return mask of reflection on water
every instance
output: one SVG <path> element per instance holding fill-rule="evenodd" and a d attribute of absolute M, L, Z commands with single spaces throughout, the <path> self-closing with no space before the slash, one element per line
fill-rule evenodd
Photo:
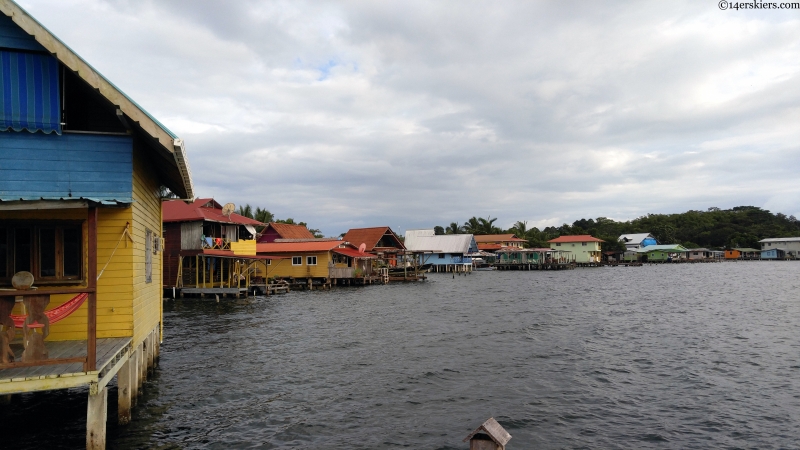
<path fill-rule="evenodd" d="M 235 301 L 165 301 L 165 337 L 158 376 L 147 384 L 130 426 L 115 426 L 116 390 L 109 393 L 109 447 L 114 448 L 415 448 L 466 449 L 461 439 L 491 415 L 513 435 L 509 448 L 617 447 L 644 448 L 792 447 L 800 438 L 800 334 L 798 330 L 800 262 L 754 262 L 591 269 L 557 272 L 480 272 L 468 276 L 432 275 L 428 283 L 338 289 L 328 292 L 298 292 L 275 297 Z M 81 448 L 84 444 L 85 390 L 16 396 L 0 410 L 4 443 L 15 448 Z"/>

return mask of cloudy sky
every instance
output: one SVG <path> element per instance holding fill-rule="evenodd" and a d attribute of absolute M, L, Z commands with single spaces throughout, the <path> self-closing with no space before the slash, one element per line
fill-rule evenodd
<path fill-rule="evenodd" d="M 505 228 L 520 219 L 539 227 L 599 216 L 625 220 L 646 214 L 751 205 L 800 217 L 800 10 L 741 11 L 720 9 L 716 0 L 654 2 L 352 1 L 342 2 L 173 0 L 19 0 L 21 5 L 114 83 L 186 141 L 197 194 L 226 202 L 266 207 L 278 217 L 302 220 L 332 236 L 351 227 L 389 225 L 398 231 L 490 216 Z"/>

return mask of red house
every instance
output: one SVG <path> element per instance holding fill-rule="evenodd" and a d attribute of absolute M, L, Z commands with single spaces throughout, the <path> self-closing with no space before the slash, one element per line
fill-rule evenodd
<path fill-rule="evenodd" d="M 275 242 L 276 239 L 315 239 L 315 236 L 310 232 L 306 226 L 302 225 L 291 224 L 270 222 L 262 232 L 260 237 L 258 239 L 258 243 L 270 243 Z"/>
<path fill-rule="evenodd" d="M 223 206 L 210 197 L 187 203 L 182 200 L 167 200 L 163 202 L 163 233 L 165 241 L 163 259 L 163 288 L 170 288 L 175 286 L 181 252 L 201 252 L 205 249 L 220 250 L 230 250 L 230 243 L 242 240 L 254 240 L 256 236 L 256 226 L 263 226 L 263 223 L 232 212 L 223 211 Z"/>

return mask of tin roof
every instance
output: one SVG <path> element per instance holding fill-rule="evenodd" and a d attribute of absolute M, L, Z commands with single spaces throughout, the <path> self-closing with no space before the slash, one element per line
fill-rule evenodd
<path fill-rule="evenodd" d="M 553 243 L 561 243 L 584 242 L 605 242 L 602 240 L 594 237 L 590 235 L 568 235 L 562 236 L 548 241 L 546 242 Z"/>
<path fill-rule="evenodd" d="M 222 214 L 222 207 L 213 198 L 204 198 L 188 203 L 182 200 L 166 200 L 162 202 L 162 209 L 163 211 L 162 222 L 180 222 L 205 221 L 235 224 L 260 226 L 265 224 L 256 220 L 233 213 L 229 217 Z"/>
<path fill-rule="evenodd" d="M 506 242 L 528 242 L 524 239 L 518 238 L 513 234 L 495 234 L 491 235 L 474 235 L 475 241 L 479 244 L 483 243 Z"/>
<path fill-rule="evenodd" d="M 624 234 L 620 236 L 618 240 L 628 243 L 629 242 L 639 244 L 643 241 L 648 238 L 655 238 L 649 233 L 635 233 L 633 234 Z"/>
<path fill-rule="evenodd" d="M 343 248 L 334 248 L 332 252 L 336 253 L 355 258 L 366 259 L 377 259 L 377 256 L 373 255 L 369 253 L 362 253 L 358 250 L 350 247 L 345 247 Z"/>
<path fill-rule="evenodd" d="M 266 233 L 270 229 L 274 230 L 281 238 L 288 239 L 314 239 L 315 237 L 308 229 L 306 226 L 302 225 L 271 222 L 267 225 L 267 228 L 262 231 L 262 235 Z"/>
<path fill-rule="evenodd" d="M 788 242 L 800 242 L 800 237 L 787 237 L 783 238 L 769 238 L 763 239 L 757 242 L 763 243 L 767 243 Z"/>
<path fill-rule="evenodd" d="M 293 242 L 285 242 L 259 243 L 256 245 L 257 253 L 281 253 L 304 252 L 312 252 L 329 251 L 338 247 L 346 245 L 343 241 L 339 241 L 322 240 L 320 241 Z"/>
<path fill-rule="evenodd" d="M 396 246 L 380 248 L 394 248 L 405 249 L 405 247 L 395 233 L 387 226 L 380 226 L 382 227 L 359 228 L 350 229 L 343 238 L 343 240 L 349 242 L 355 246 L 359 246 L 363 242 L 366 247 L 366 251 L 373 251 L 384 236 L 390 234 L 396 242 Z"/>
<path fill-rule="evenodd" d="M 458 253 L 465 254 L 470 252 L 471 247 L 477 250 L 477 245 L 472 234 L 435 235 L 434 230 L 407 230 L 405 238 L 405 248 L 412 251 L 439 253 Z"/>

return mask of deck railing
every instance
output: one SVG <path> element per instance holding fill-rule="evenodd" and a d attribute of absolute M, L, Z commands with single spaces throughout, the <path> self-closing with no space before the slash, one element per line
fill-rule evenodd
<path fill-rule="evenodd" d="M 0 370 L 5 369 L 75 363 L 78 362 L 83 363 L 85 372 L 96 370 L 96 288 L 77 288 L 75 289 L 31 290 L 6 290 L 0 291 L 0 302 L 5 302 L 7 307 L 1 309 L 5 313 L 11 311 L 18 298 L 31 297 L 46 297 L 48 304 L 50 295 L 63 294 L 70 294 L 77 295 L 83 293 L 88 293 L 87 304 L 88 308 L 87 321 L 87 353 L 85 357 L 55 358 L 0 363 Z M 8 333 L 9 329 L 6 324 L 13 323 L 11 317 L 0 317 L 0 324 L 4 324 L 3 333 Z M 0 339 L 5 345 L 10 344 L 14 337 L 6 335 L 5 339 Z M 26 344 L 26 336 L 22 336 L 24 346 Z M 3 347 L 0 351 L 6 351 L 11 350 Z M 37 332 L 31 329 L 31 333 Z M 6 338 L 9 342 L 3 342 Z"/>

